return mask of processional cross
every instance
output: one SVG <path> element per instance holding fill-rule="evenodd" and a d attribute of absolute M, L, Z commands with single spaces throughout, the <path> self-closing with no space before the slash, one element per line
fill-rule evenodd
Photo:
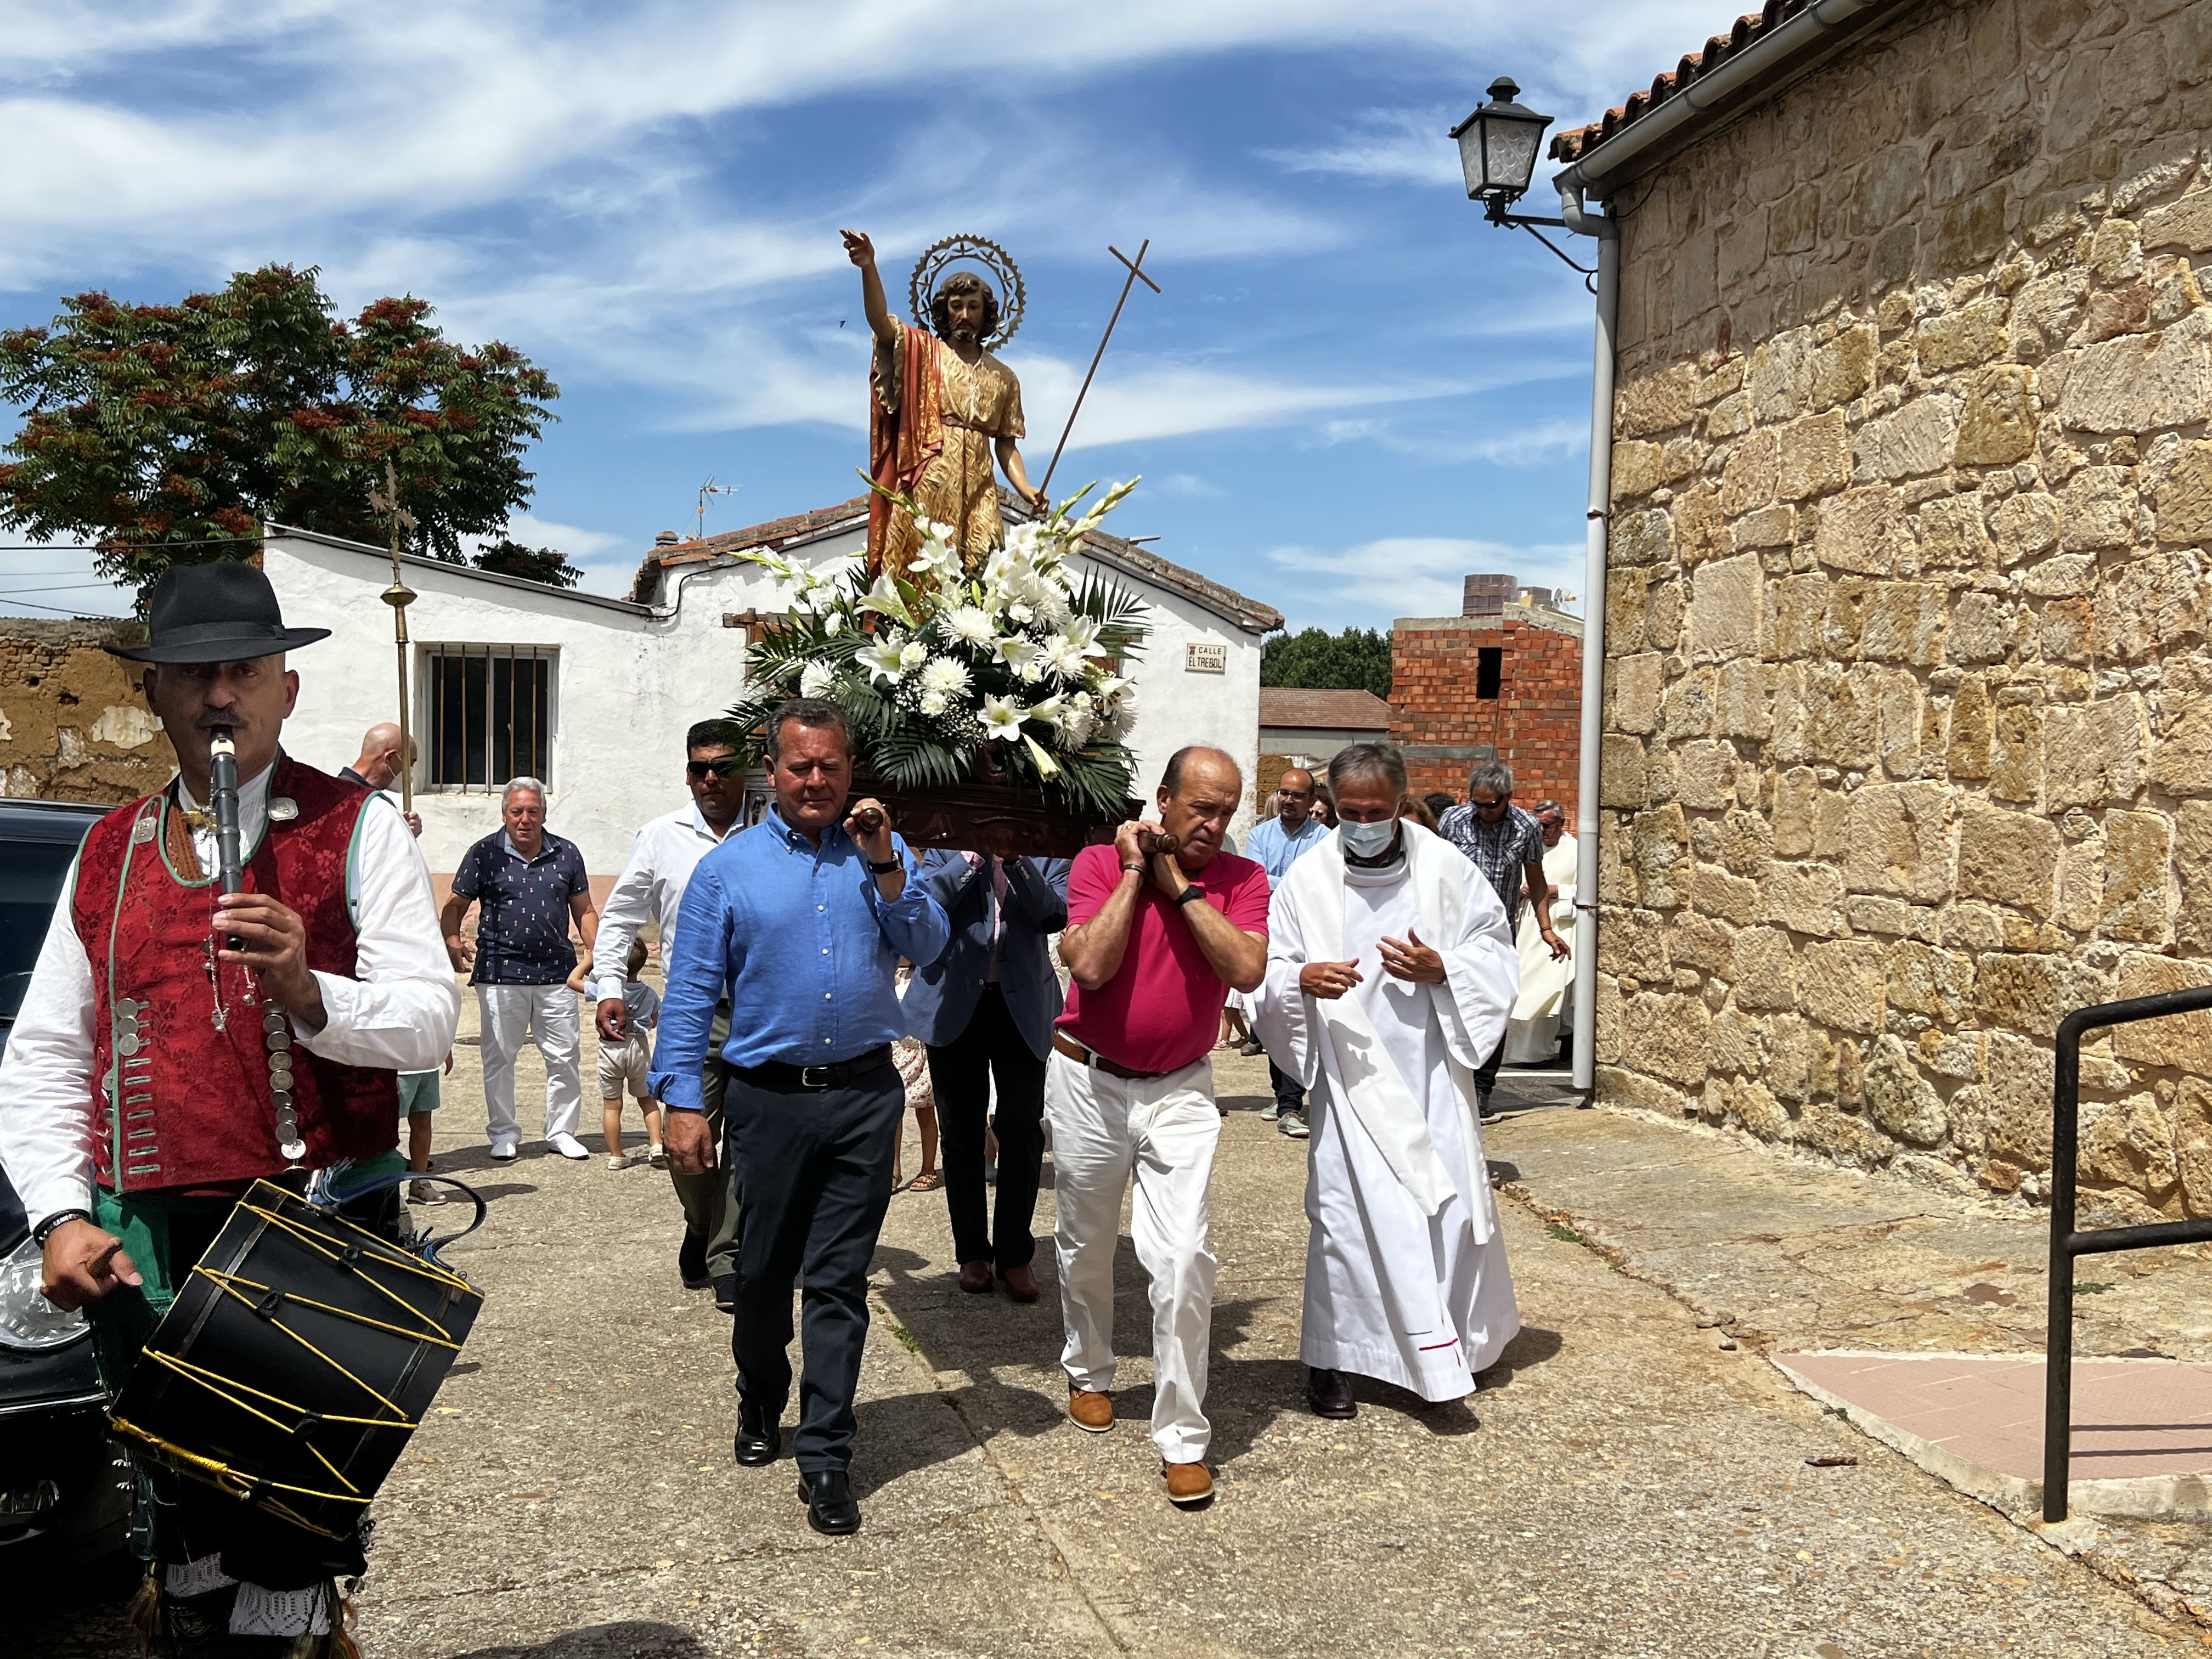
<path fill-rule="evenodd" d="M 393 581 L 380 596 L 393 611 L 397 653 L 402 764 L 400 769 L 403 812 L 412 814 L 411 783 L 415 757 L 411 732 L 408 654 L 410 647 L 404 608 L 417 597 L 404 582 L 401 564 L 402 533 L 416 530 L 416 519 L 400 501 L 392 461 L 386 457 L 383 487 L 370 484 L 368 497 L 372 511 L 387 520 Z"/>

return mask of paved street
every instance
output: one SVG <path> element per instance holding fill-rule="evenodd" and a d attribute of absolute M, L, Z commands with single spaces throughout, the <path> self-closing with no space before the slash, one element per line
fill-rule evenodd
<path fill-rule="evenodd" d="M 664 1175 L 540 1155 L 494 1171 L 483 1160 L 472 1048 L 464 1047 L 441 1122 L 441 1167 L 483 1182 L 493 1218 L 456 1255 L 489 1297 L 466 1356 L 384 1494 L 360 1634 L 369 1659 L 698 1659 L 730 1655 L 1713 1655 L 1860 1659 L 1904 1654 L 2136 1655 L 2195 1650 L 2198 1638 L 1984 1508 L 1956 1494 L 1796 1395 L 1749 1346 L 1728 1352 L 1679 1301 L 1616 1268 L 1522 1201 L 1503 1206 L 1527 1330 L 1473 1402 L 1434 1407 L 1371 1387 L 1354 1423 L 1324 1424 L 1304 1410 L 1297 1357 L 1304 1152 L 1263 1122 L 1264 1062 L 1230 1060 L 1219 1070 L 1229 1110 L 1213 1198 L 1220 1277 L 1211 1395 L 1221 1497 L 1195 1514 L 1167 1506 L 1141 1421 L 1149 1407 L 1149 1361 L 1133 1354 L 1117 1390 L 1122 1426 L 1094 1438 L 1062 1422 L 1053 1287 L 1035 1308 L 958 1293 L 940 1196 L 896 1197 L 880 1250 L 855 1473 L 868 1522 L 855 1540 L 823 1540 L 805 1528 L 789 1460 L 758 1473 L 732 1466 L 727 1323 L 675 1278 L 676 1212 Z M 30 1650 L 74 1659 L 125 1655 L 110 1594 L 46 1627 Z M 1125 1242 L 1121 1318 L 1126 1344 L 1143 1346 L 1144 1293 Z M 1528 1137 L 1538 1112 L 1497 1134 Z"/>

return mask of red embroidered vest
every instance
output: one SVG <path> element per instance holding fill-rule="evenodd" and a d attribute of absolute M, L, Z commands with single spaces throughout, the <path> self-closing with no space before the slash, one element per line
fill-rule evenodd
<path fill-rule="evenodd" d="M 394 1071 L 341 1065 L 309 1054 L 270 1011 L 249 969 L 219 963 L 220 982 L 210 974 L 215 879 L 186 882 L 172 868 L 167 852 L 173 803 L 167 791 L 112 811 L 93 828 L 82 849 L 73 901 L 73 920 L 93 969 L 95 1005 L 94 1173 L 99 1184 L 119 1192 L 238 1182 L 283 1171 L 272 1091 L 289 1083 L 309 1169 L 387 1152 L 397 1146 L 398 1094 Z M 270 817 L 245 865 L 245 889 L 271 895 L 302 916 L 309 968 L 345 978 L 355 975 L 357 945 L 345 890 L 349 851 L 368 792 L 280 756 L 270 786 Z M 296 812 L 280 820 L 285 800 Z"/>

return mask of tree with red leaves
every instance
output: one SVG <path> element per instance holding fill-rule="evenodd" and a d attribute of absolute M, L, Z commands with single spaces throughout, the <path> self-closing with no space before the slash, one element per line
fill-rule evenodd
<path fill-rule="evenodd" d="M 415 550 L 459 564 L 466 541 L 504 538 L 507 520 L 532 499 L 534 475 L 522 465 L 527 446 L 539 435 L 558 387 L 518 351 L 497 341 L 471 350 L 449 342 L 428 319 L 433 307 L 413 296 L 378 300 L 349 322 L 336 319 L 312 268 L 269 265 L 173 305 L 126 305 L 95 291 L 69 297 L 52 326 L 0 331 L 0 399 L 23 410 L 22 427 L 0 453 L 0 526 L 37 538 L 93 540 L 100 574 L 147 592 L 170 566 L 251 556 L 267 522 L 384 545 L 387 532 L 368 501 L 388 457 L 416 526 Z"/>

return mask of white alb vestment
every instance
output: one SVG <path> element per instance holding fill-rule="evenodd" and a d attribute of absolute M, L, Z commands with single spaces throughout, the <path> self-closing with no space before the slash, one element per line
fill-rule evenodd
<path fill-rule="evenodd" d="M 1438 836 L 1404 821 L 1404 857 L 1382 871 L 1347 867 L 1335 834 L 1299 860 L 1276 890 L 1271 908 L 1268 967 L 1253 1022 L 1273 1060 L 1311 1091 L 1308 1250 L 1301 1357 L 1306 1364 L 1394 1382 L 1433 1401 L 1464 1397 L 1521 1328 L 1476 1118 L 1472 1072 L 1498 1045 L 1517 989 L 1517 961 L 1501 904 L 1479 868 Z M 1409 944 L 1414 935 L 1442 956 L 1447 979 L 1439 986 L 1400 981 L 1382 969 L 1377 944 L 1385 936 Z M 1298 973 L 1308 963 L 1355 960 L 1361 984 L 1338 1000 L 1315 999 L 1299 989 Z"/>
<path fill-rule="evenodd" d="M 1517 940 L 1521 988 L 1508 1024 L 1504 1065 L 1545 1065 L 1558 1055 L 1562 1025 L 1570 1009 L 1573 977 L 1573 962 L 1554 960 L 1540 932 L 1534 907 L 1526 906 L 1521 915 Z M 1559 842 L 1547 851 L 1542 866 L 1552 890 L 1551 918 L 1555 932 L 1572 940 L 1579 843 L 1571 832 L 1563 832 Z"/>

